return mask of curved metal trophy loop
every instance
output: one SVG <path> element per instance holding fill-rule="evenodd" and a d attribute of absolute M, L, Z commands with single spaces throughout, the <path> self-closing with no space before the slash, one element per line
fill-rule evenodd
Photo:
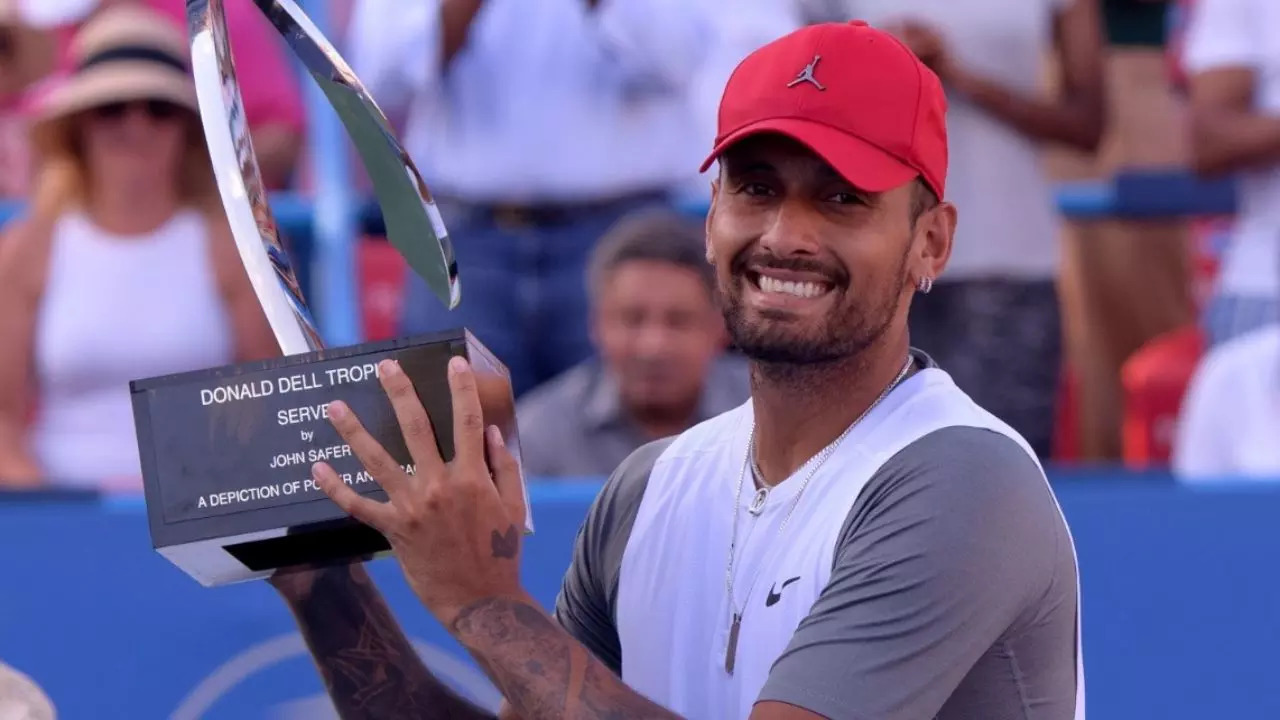
<path fill-rule="evenodd" d="M 191 39 L 192 69 L 206 141 L 226 215 L 242 261 L 261 305 L 283 353 L 292 356 L 320 349 L 324 346 L 303 296 L 287 253 L 282 246 L 252 145 L 229 46 L 222 0 L 187 0 L 187 16 Z"/>
<path fill-rule="evenodd" d="M 386 227 L 387 238 L 415 272 L 423 278 L 447 309 L 454 309 L 460 301 L 460 281 L 451 241 L 442 218 L 426 184 L 401 142 L 396 138 L 383 112 L 342 57 L 293 0 L 255 0 L 256 4 L 280 33 L 325 94 L 344 125 L 374 186 L 374 190 Z"/>
<path fill-rule="evenodd" d="M 205 129 L 224 203 L 232 220 L 243 259 L 259 297 L 286 354 L 315 349 L 318 335 L 278 239 L 248 132 L 226 31 L 223 0 L 187 0 L 187 14 L 192 46 L 193 67 Z M 449 310 L 460 303 L 460 284 L 452 244 L 440 214 L 423 179 L 382 112 L 348 65 L 293 0 L 254 0 L 318 84 L 343 123 L 372 182 L 391 243 Z M 278 280 L 272 286 L 262 269 L 273 264 Z M 254 229 L 246 218 L 254 218 Z"/>

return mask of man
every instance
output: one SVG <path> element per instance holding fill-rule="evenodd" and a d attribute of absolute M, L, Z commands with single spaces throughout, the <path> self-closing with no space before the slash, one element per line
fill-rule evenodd
<path fill-rule="evenodd" d="M 456 457 L 442 464 L 425 414 L 405 376 L 390 363 L 381 374 L 418 469 L 407 478 L 341 402 L 330 405 L 331 421 L 391 498 L 386 504 L 355 495 L 326 464 L 313 469 L 317 481 L 339 506 L 386 534 L 417 596 L 494 679 L 507 701 L 506 718 L 749 718 L 759 720 L 954 718 L 1065 720 L 1084 717 L 1076 566 L 1070 534 L 1033 452 L 1015 432 L 970 401 L 928 357 L 909 348 L 906 318 L 912 295 L 941 274 L 950 252 L 957 210 L 945 201 L 946 135 L 942 86 L 905 46 L 888 34 L 858 23 L 810 26 L 772 42 L 746 58 L 725 87 L 714 159 L 720 163 L 707 222 L 707 257 L 715 268 L 730 335 L 752 363 L 752 402 L 636 452 L 613 474 L 582 527 L 553 621 L 519 587 L 519 524 L 524 512 L 516 464 L 480 417 L 473 376 L 460 359 L 450 373 Z M 343 717 L 486 717 L 448 694 L 417 660 L 360 569 L 283 576 L 275 581 L 293 608 Z"/>
<path fill-rule="evenodd" d="M 593 353 L 586 323 L 588 298 L 580 280 L 593 245 L 609 226 L 634 209 L 664 202 L 695 178 L 693 165 L 706 143 L 697 107 L 689 102 L 690 89 L 702 81 L 704 68 L 726 50 L 705 0 L 539 0 L 535 10 L 524 0 L 361 0 L 355 5 L 350 34 L 353 68 L 393 117 L 404 116 L 404 143 L 431 187 L 452 235 L 460 273 L 467 278 L 467 301 L 452 311 L 445 310 L 417 275 L 409 273 L 401 327 L 406 334 L 466 325 L 509 365 L 517 396 L 588 358 Z M 739 60 L 755 45 L 737 49 Z"/>
<path fill-rule="evenodd" d="M 1238 209 L 1232 241 L 1223 258 L 1215 291 L 1205 314 L 1206 333 L 1211 346 L 1280 320 L 1280 43 L 1273 30 L 1280 21 L 1280 4 L 1269 0 L 1199 0 L 1193 7 L 1184 47 L 1184 65 L 1189 77 L 1192 150 L 1197 170 L 1208 175 L 1239 173 Z"/>
<path fill-rule="evenodd" d="M 1172 471 L 1182 482 L 1192 483 L 1239 482 L 1246 479 L 1275 482 L 1280 476 L 1280 403 L 1280 322 L 1249 331 L 1217 346 L 1202 360 L 1190 382 L 1181 406 L 1171 461 Z"/>
<path fill-rule="evenodd" d="M 931 355 L 974 400 L 1019 431 L 1042 459 L 1051 455 L 1062 350 L 1059 302 L 1056 287 L 1059 265 L 1059 219 L 1050 182 L 1043 168 L 1042 149 L 1057 144 L 1091 152 L 1098 144 L 1104 117 L 1101 28 L 1096 0 L 1018 0 L 1016 7 L 1003 0 L 820 0 L 847 18 L 861 18 L 896 33 L 939 77 L 948 93 L 948 128 L 951 153 L 947 180 L 963 216 L 945 278 L 911 308 L 911 334 L 916 345 Z M 1061 92 L 1051 95 L 1042 88 L 1048 60 L 1061 69 Z"/>
<path fill-rule="evenodd" d="M 635 450 L 650 441 L 674 435 L 744 402 L 750 394 L 746 362 L 739 356 L 725 354 L 725 324 L 720 313 L 714 272 L 704 259 L 704 231 L 701 223 L 667 210 L 657 209 L 628 216 L 605 235 L 593 252 L 587 278 L 591 305 L 592 340 L 599 354 L 524 396 L 517 406 L 523 468 L 528 475 L 542 478 L 608 476 Z"/>

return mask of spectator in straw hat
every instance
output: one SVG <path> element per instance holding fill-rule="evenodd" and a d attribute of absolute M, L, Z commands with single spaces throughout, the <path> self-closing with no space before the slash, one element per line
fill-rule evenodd
<path fill-rule="evenodd" d="M 17 0 L 0 0 L 0 197 L 20 197 L 27 189 L 29 158 L 26 136 L 25 121 L 22 112 L 26 91 L 53 70 L 56 58 L 56 42 L 52 33 L 30 26 L 19 12 Z"/>
<path fill-rule="evenodd" d="M 201 132 L 183 33 L 142 6 L 118 6 L 102 11 L 82 28 L 73 42 L 75 69 L 38 108 L 32 129 L 37 182 L 26 216 L 0 242 L 0 485 L 49 483 L 100 487 L 121 482 L 138 488 L 138 462 L 128 387 L 129 380 L 278 354 L 278 350 L 237 255 L 221 210 Z"/>

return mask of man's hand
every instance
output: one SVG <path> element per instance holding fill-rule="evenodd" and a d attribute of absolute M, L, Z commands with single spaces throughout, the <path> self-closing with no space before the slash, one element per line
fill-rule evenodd
<path fill-rule="evenodd" d="M 455 457 L 445 464 L 437 448 L 431 422 L 410 381 L 393 359 L 379 365 L 380 381 L 390 399 L 415 466 L 414 474 L 408 474 L 365 429 L 344 402 L 330 403 L 328 418 L 390 499 L 385 504 L 362 496 L 347 486 L 327 463 L 317 463 L 312 470 L 317 483 L 340 508 L 387 536 L 411 588 L 437 619 L 448 628 L 461 610 L 484 599 L 526 599 L 519 580 L 519 556 L 526 509 L 518 467 L 496 427 L 485 429 L 475 377 L 466 360 L 455 356 L 449 364 L 449 383 L 452 397 Z M 484 458 L 487 445 L 492 471 Z"/>
<path fill-rule="evenodd" d="M 944 82 L 948 82 L 956 69 L 952 56 L 941 33 L 931 26 L 923 22 L 907 19 L 884 28 L 897 37 L 927 66 Z"/>

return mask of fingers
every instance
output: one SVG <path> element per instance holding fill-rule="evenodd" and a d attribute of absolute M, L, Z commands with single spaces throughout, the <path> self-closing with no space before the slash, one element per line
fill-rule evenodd
<path fill-rule="evenodd" d="M 484 421 L 475 376 L 465 358 L 454 356 L 449 363 L 449 383 L 451 392 L 454 430 L 455 463 L 477 469 L 482 468 L 484 464 Z M 474 473 L 463 473 L 468 476 Z"/>
<path fill-rule="evenodd" d="M 400 367 L 399 363 L 393 360 L 384 360 L 379 366 L 379 378 L 397 417 L 407 448 L 420 472 L 436 473 L 443 464 L 437 445 L 432 424 L 410 380 Z"/>
<path fill-rule="evenodd" d="M 313 478 L 325 494 L 345 512 L 358 520 L 384 533 L 389 524 L 395 510 L 386 504 L 360 495 L 347 485 L 327 463 L 320 462 L 315 464 L 312 469 Z"/>
<path fill-rule="evenodd" d="M 486 436 L 489 454 L 489 460 L 497 490 L 511 521 L 520 527 L 524 527 L 527 511 L 523 483 L 519 466 L 513 455 L 506 446 L 498 426 L 489 426 Z"/>
<path fill-rule="evenodd" d="M 404 473 L 400 466 L 366 430 L 347 405 L 341 401 L 333 401 L 328 406 L 328 417 L 331 423 L 346 442 L 367 471 L 389 495 L 393 496 L 403 488 Z"/>

